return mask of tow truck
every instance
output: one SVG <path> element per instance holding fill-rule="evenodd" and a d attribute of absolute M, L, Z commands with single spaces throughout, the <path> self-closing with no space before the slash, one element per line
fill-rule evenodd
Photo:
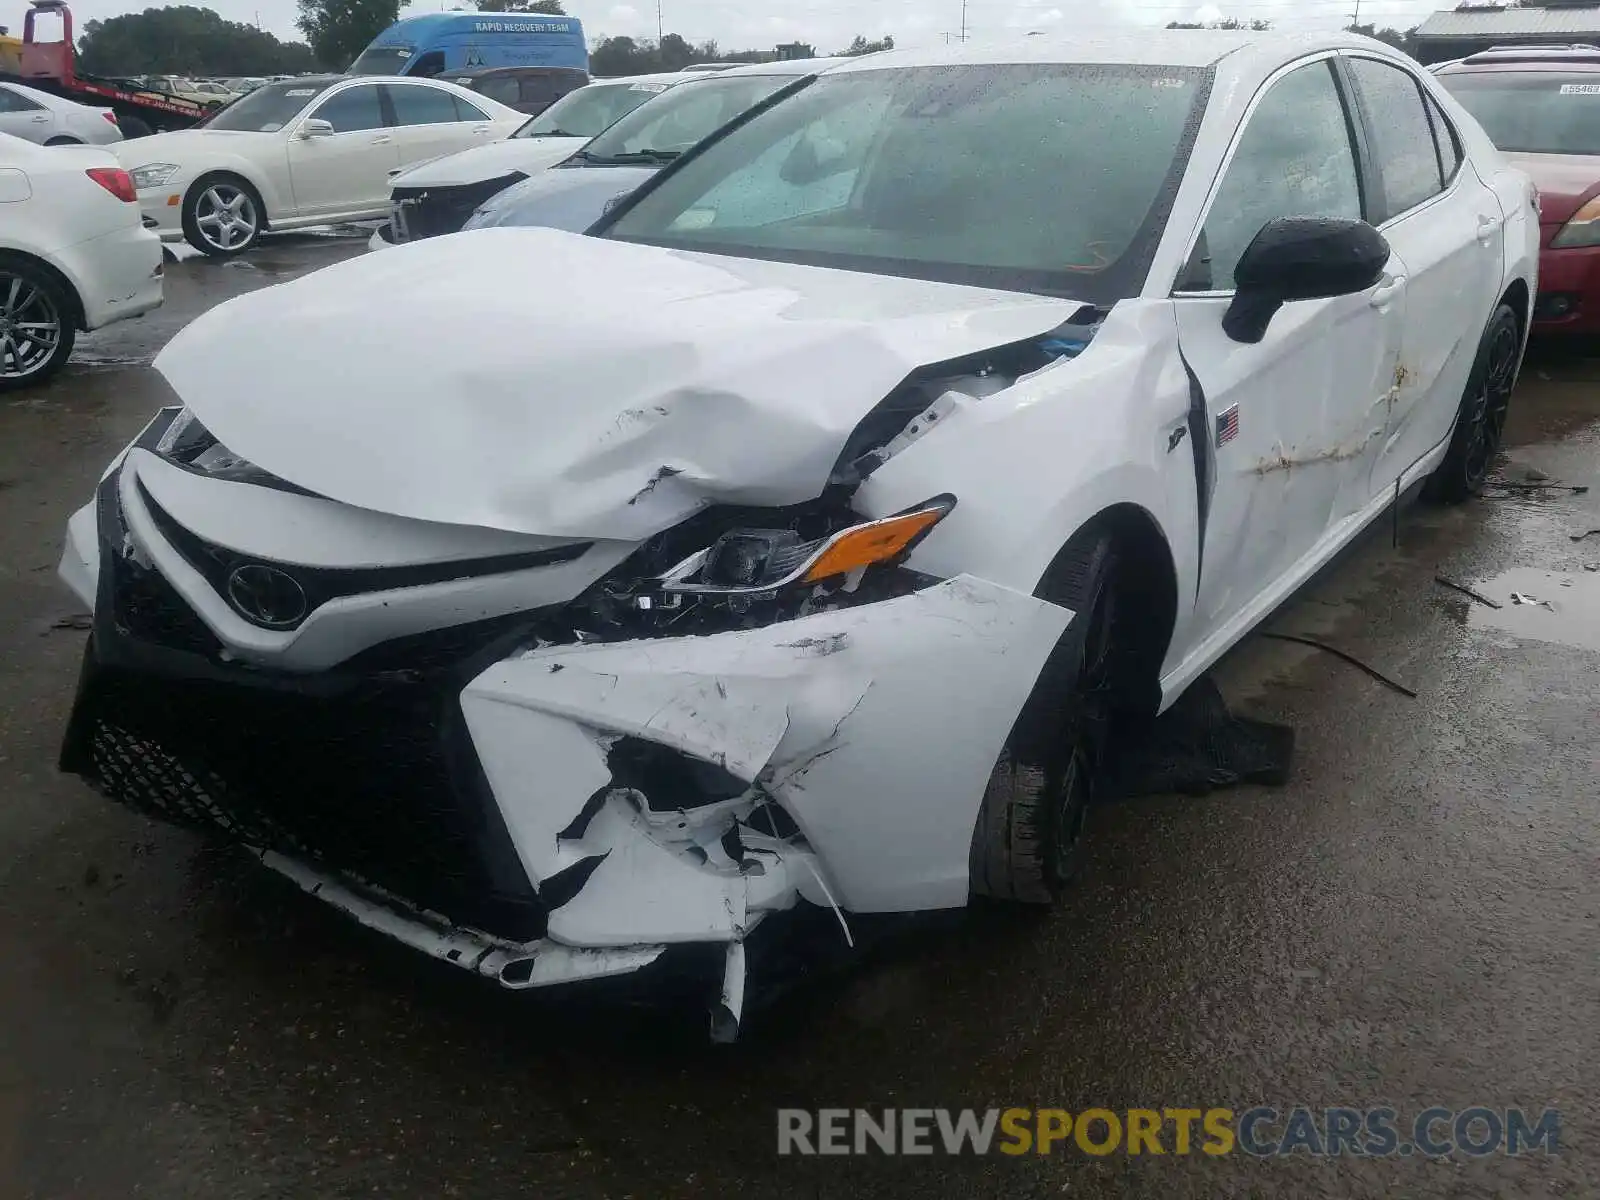
<path fill-rule="evenodd" d="M 76 69 L 72 13 L 65 0 L 34 0 L 24 19 L 23 35 L 19 45 L 13 38 L 6 54 L 0 56 L 0 80 L 18 83 L 88 105 L 113 109 L 125 138 L 191 127 L 215 110 L 185 98 L 152 90 L 131 80 L 83 74 Z M 60 18 L 60 40 L 46 42 L 38 38 L 40 15 Z"/>

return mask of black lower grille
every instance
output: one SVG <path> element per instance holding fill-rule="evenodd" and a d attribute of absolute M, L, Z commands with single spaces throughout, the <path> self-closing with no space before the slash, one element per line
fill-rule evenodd
<path fill-rule="evenodd" d="M 113 615 L 118 628 L 135 638 L 190 653 L 214 655 L 222 644 L 156 569 L 142 565 L 115 552 L 107 559 L 112 578 Z"/>
<path fill-rule="evenodd" d="M 463 924 L 522 941 L 543 934 L 544 912 L 519 865 L 480 771 L 451 686 L 409 673 L 384 673 L 356 681 L 342 691 L 312 695 L 292 690 L 283 679 L 236 683 L 204 678 L 171 678 L 91 664 L 79 694 L 65 760 L 111 798 L 153 816 L 208 829 L 364 880 Z"/>
<path fill-rule="evenodd" d="M 115 474 L 102 483 L 97 499 L 101 564 L 95 623 L 60 764 L 123 804 L 177 823 L 205 828 L 366 881 L 459 923 L 519 941 L 543 935 L 546 913 L 519 861 L 471 742 L 457 698 L 465 684 L 524 634 L 527 617 L 508 617 L 416 635 L 372 648 L 331 670 L 303 676 L 226 662 L 217 639 L 158 572 L 125 553 Z"/>
<path fill-rule="evenodd" d="M 460 231 L 477 208 L 495 194 L 528 177 L 520 171 L 467 185 L 393 189 L 392 210 L 397 216 L 391 223 L 396 241 L 411 241 Z"/>

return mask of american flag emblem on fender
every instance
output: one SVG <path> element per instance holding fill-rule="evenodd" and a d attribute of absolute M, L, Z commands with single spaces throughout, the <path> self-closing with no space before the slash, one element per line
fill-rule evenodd
<path fill-rule="evenodd" d="M 1215 436 L 1215 445 L 1220 447 L 1238 436 L 1239 428 L 1238 406 L 1234 405 L 1216 417 L 1215 422 L 1216 431 Z"/>

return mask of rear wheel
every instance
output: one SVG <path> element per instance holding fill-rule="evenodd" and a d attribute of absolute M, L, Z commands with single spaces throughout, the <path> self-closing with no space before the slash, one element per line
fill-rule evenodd
<path fill-rule="evenodd" d="M 0 255 L 0 391 L 7 391 L 42 382 L 57 372 L 70 356 L 75 338 L 72 298 L 55 274 L 27 259 Z"/>
<path fill-rule="evenodd" d="M 1049 904 L 1081 873 L 1094 774 L 1104 745 L 1118 682 L 1113 678 L 1118 607 L 1116 546 L 1108 532 L 1090 531 L 1076 537 L 1052 566 L 1051 598 L 1076 614 L 1047 662 L 992 771 L 975 828 L 969 868 L 972 893 L 1032 904 Z"/>
<path fill-rule="evenodd" d="M 194 247 L 211 256 L 224 257 L 244 252 L 256 243 L 264 223 L 264 211 L 258 195 L 248 183 L 236 176 L 206 176 L 192 186 L 183 201 L 182 224 L 185 237 Z"/>
<path fill-rule="evenodd" d="M 1499 453 L 1522 348 L 1521 326 L 1513 308 L 1501 303 L 1486 327 L 1463 395 L 1456 425 L 1445 457 L 1429 478 L 1423 493 L 1427 499 L 1441 503 L 1459 503 L 1482 488 Z"/>
<path fill-rule="evenodd" d="M 51 146 L 82 145 L 82 141 L 74 137 L 62 135 L 50 138 L 46 141 L 45 146 Z"/>

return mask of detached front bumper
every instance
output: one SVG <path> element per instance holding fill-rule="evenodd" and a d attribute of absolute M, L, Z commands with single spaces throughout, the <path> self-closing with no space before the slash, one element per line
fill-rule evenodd
<path fill-rule="evenodd" d="M 699 636 L 539 646 L 512 620 L 447 629 L 377 646 L 330 670 L 299 674 L 236 661 L 122 524 L 115 474 L 103 483 L 95 510 L 73 517 L 61 573 L 80 594 L 93 579 L 95 623 L 61 763 L 116 800 L 165 819 L 223 832 L 302 887 L 369 926 L 433 956 L 521 988 L 637 971 L 674 946 L 721 946 L 725 960 L 721 1013 L 736 1028 L 742 1001 L 744 939 L 762 920 L 803 900 L 848 914 L 954 908 L 967 902 L 969 851 L 979 804 L 999 750 L 1071 612 L 974 577 L 958 577 L 913 593 L 760 627 Z"/>

